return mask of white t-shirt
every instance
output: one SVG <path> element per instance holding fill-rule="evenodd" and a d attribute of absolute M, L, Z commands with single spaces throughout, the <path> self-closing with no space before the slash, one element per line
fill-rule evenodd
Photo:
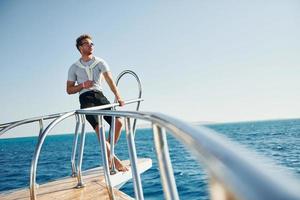
<path fill-rule="evenodd" d="M 92 87 L 88 89 L 82 89 L 79 93 L 81 94 L 88 91 L 93 90 L 103 91 L 102 90 L 101 82 L 102 80 L 102 73 L 110 71 L 108 64 L 102 59 L 93 57 L 94 58 L 87 62 L 85 62 L 80 59 L 79 61 L 83 66 L 88 67 L 94 63 L 96 59 L 100 62 L 92 69 L 93 75 L 92 74 L 94 84 L 93 87 Z M 76 84 L 80 84 L 88 80 L 89 80 L 88 75 L 85 69 L 78 66 L 77 63 L 73 63 L 69 69 L 68 74 L 68 81 L 73 81 L 78 83 Z"/>

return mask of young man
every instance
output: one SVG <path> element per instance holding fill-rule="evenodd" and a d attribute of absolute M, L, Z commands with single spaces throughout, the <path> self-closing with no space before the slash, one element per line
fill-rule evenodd
<path fill-rule="evenodd" d="M 81 55 L 80 59 L 70 67 L 68 74 L 67 86 L 66 89 L 68 94 L 74 94 L 79 92 L 80 96 L 79 95 L 80 107 L 85 108 L 103 105 L 111 103 L 107 99 L 102 92 L 101 81 L 104 76 L 104 80 L 105 79 L 118 102 L 122 106 L 124 105 L 124 101 L 122 99 L 114 81 L 111 73 L 108 66 L 104 60 L 98 58 L 93 55 L 94 45 L 92 41 L 92 37 L 86 34 L 85 34 L 78 37 L 76 41 L 76 46 Z M 95 130 L 99 140 L 100 140 L 98 126 L 98 121 L 97 116 L 87 115 L 86 118 Z M 120 136 L 121 131 L 122 127 L 122 123 L 120 119 L 116 117 L 115 130 L 115 143 L 117 142 Z M 117 170 L 122 171 L 127 171 L 128 168 L 122 164 L 120 160 L 116 156 L 114 160 Z M 111 117 L 105 116 L 104 119 L 111 125 L 112 120 Z M 109 154 L 110 145 L 106 140 L 107 149 Z"/>

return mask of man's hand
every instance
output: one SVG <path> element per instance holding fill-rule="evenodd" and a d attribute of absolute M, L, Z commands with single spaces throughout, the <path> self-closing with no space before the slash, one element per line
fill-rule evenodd
<path fill-rule="evenodd" d="M 125 102 L 121 99 L 117 99 L 118 102 L 120 106 L 124 106 L 125 104 Z"/>
<path fill-rule="evenodd" d="M 93 81 L 89 80 L 86 81 L 82 83 L 82 87 L 85 89 L 91 88 L 94 84 Z"/>

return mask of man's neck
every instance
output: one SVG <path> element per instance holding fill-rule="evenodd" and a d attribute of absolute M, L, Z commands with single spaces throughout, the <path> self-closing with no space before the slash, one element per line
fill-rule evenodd
<path fill-rule="evenodd" d="M 82 61 L 87 62 L 91 60 L 92 58 L 93 60 L 93 55 L 92 54 L 90 55 L 82 55 L 81 59 Z"/>

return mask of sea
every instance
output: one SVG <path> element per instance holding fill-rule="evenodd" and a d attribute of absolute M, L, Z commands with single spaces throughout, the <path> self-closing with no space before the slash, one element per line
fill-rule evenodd
<path fill-rule="evenodd" d="M 300 180 L 300 119 L 291 119 L 287 120 L 280 120 L 217 124 L 205 125 L 205 126 L 214 130 L 233 141 L 242 145 L 251 150 L 272 160 L 277 164 L 286 168 L 295 175 L 298 180 Z M 29 186 L 29 177 L 31 160 L 38 137 L 25 137 L 23 138 L 0 139 L 0 192 Z M 205 171 L 201 165 L 189 151 L 189 150 L 168 133 L 168 142 L 170 150 L 170 154 L 180 199 L 195 199 L 204 200 L 209 199 L 207 175 Z M 71 175 L 71 170 L 70 159 L 74 134 L 52 135 L 50 134 L 46 139 L 42 149 L 38 165 L 37 178 L 37 183 L 41 184 L 52 180 Z M 151 129 L 144 128 L 137 130 L 135 139 L 138 157 L 145 157 L 153 159 L 153 166 L 141 176 L 145 199 L 151 200 L 164 199 L 162 186 L 160 182 L 160 177 L 153 142 L 153 134 Z M 102 159 L 100 155 L 100 148 L 96 137 L 94 133 L 87 133 L 82 170 L 93 168 L 102 165 Z M 122 159 L 128 159 L 127 142 L 126 144 L 125 133 L 123 133 L 116 147 L 116 154 Z M 123 186 L 120 190 L 133 197 L 134 191 L 132 182 L 130 181 Z"/>

